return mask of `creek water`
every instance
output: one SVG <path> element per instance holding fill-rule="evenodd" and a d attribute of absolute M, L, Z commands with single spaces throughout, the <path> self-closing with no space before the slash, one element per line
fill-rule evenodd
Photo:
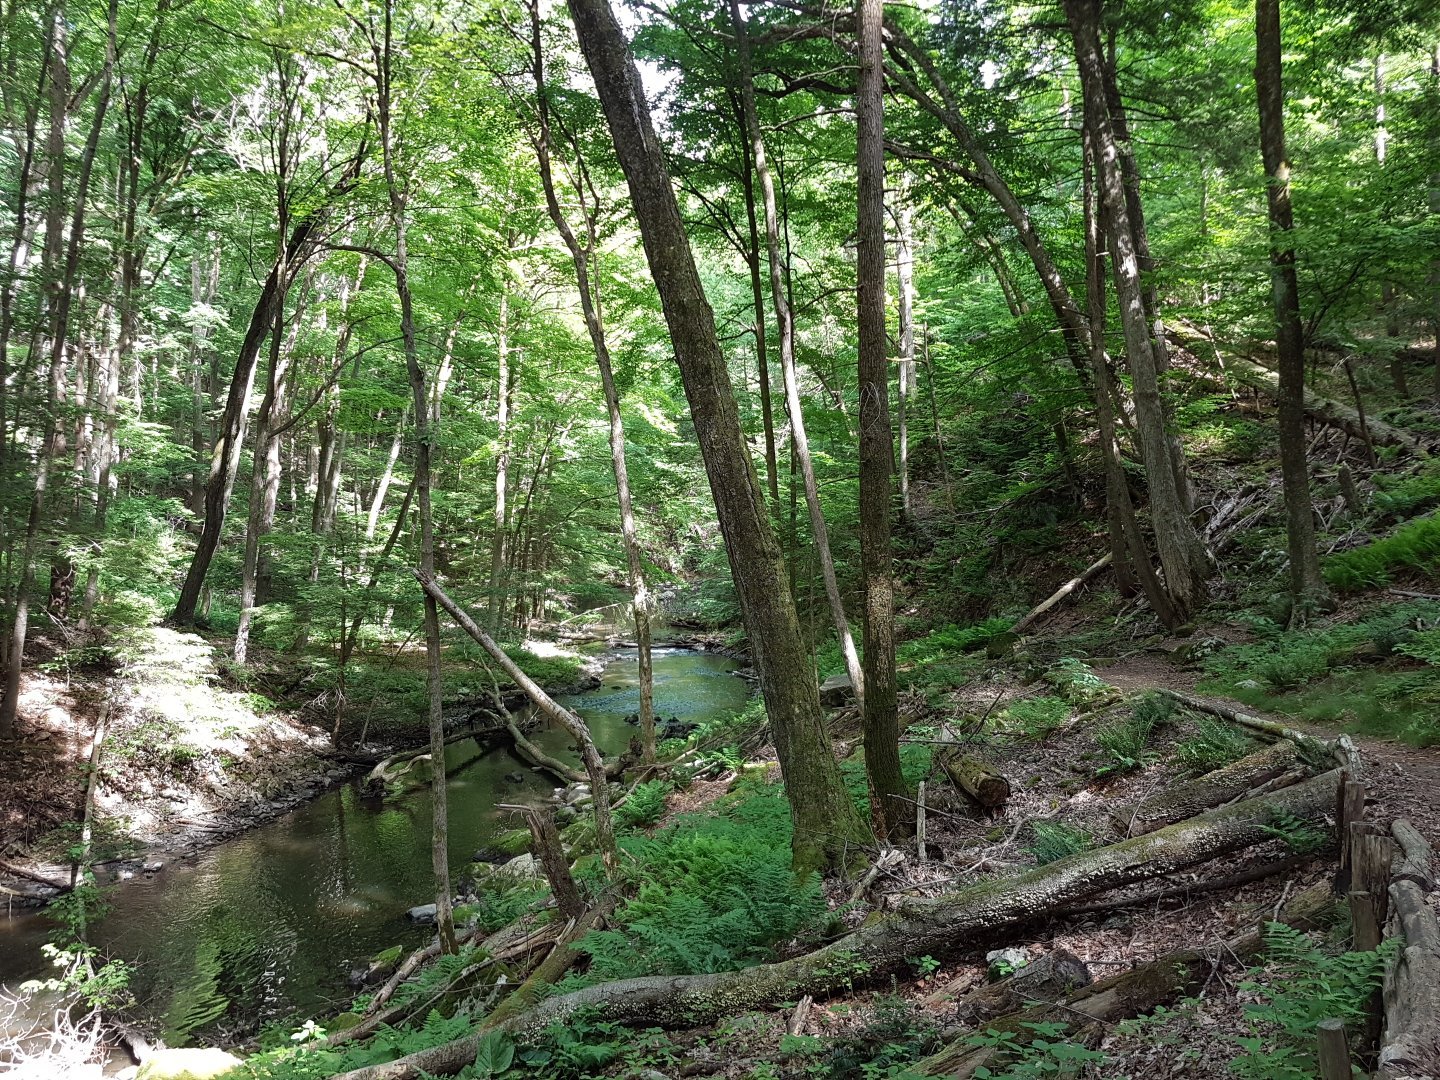
<path fill-rule="evenodd" d="M 103 952 L 134 965 L 132 984 L 146 1012 L 160 1021 L 172 1046 L 210 1030 L 245 1032 L 266 1021 L 331 1008 L 350 997 L 349 972 L 376 953 L 398 943 L 410 948 L 428 939 L 427 930 L 408 924 L 407 908 L 434 900 L 430 860 L 430 793 L 424 785 L 387 800 L 363 796 L 353 780 L 276 819 L 220 844 L 191 860 L 117 885 L 110 897 L 111 908 L 91 936 Z M 447 748 L 450 862 L 456 876 L 475 851 L 513 823 L 494 803 L 541 802 L 558 782 L 523 765 L 505 749 L 488 751 L 467 740 Z M 679 648 L 657 648 L 653 656 L 656 715 L 700 723 L 742 709 L 750 689 L 727 658 Z M 605 665 L 601 687 L 562 700 L 587 720 L 603 753 L 619 754 L 636 732 L 623 719 L 639 710 L 637 663 L 632 649 Z M 43 915 L 28 914 L 0 920 L 0 983 L 10 986 L 46 971 L 40 948 L 51 929 Z M 556 757 L 579 762 L 568 735 L 557 726 L 542 728 L 533 740 Z"/>

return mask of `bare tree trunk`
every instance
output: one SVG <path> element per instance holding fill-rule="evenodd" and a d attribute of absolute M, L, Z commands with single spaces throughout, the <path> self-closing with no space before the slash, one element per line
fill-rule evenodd
<path fill-rule="evenodd" d="M 536 87 L 539 130 L 535 143 L 548 214 L 571 254 L 582 310 L 600 374 L 609 422 L 609 441 L 621 522 L 622 543 L 625 551 L 637 645 L 640 700 L 639 715 L 644 763 L 655 762 L 655 734 L 651 650 L 650 603 L 638 539 L 628 474 L 623 423 L 609 348 L 598 302 L 599 283 L 590 281 L 588 262 L 596 244 L 596 208 L 589 204 L 582 184 L 576 186 L 588 236 L 583 247 L 568 223 L 556 194 L 551 161 L 551 134 L 544 72 L 538 0 L 530 0 L 532 58 Z"/>
<path fill-rule="evenodd" d="M 1204 547 L 1185 507 L 1177 483 L 1159 382 L 1160 372 L 1146 318 L 1134 235 L 1128 212 L 1115 139 L 1106 105 L 1098 37 L 1099 15 L 1095 0 L 1063 0 L 1070 24 L 1085 98 L 1086 123 L 1092 134 L 1098 164 L 1097 182 L 1109 223 L 1113 254 L 1113 270 L 1134 391 L 1138 432 L 1149 490 L 1151 511 L 1167 592 L 1178 617 L 1184 618 L 1203 597 L 1207 569 Z"/>
<path fill-rule="evenodd" d="M 504 568 L 510 455 L 509 432 L 509 418 L 511 387 L 511 373 L 509 363 L 509 284 L 502 284 L 499 305 L 499 316 L 497 336 L 497 451 L 495 461 L 493 528 L 489 585 L 488 621 L 492 631 L 497 633 L 503 608 L 502 589 L 502 575 Z"/>
<path fill-rule="evenodd" d="M 29 593 L 33 587 L 40 526 L 45 513 L 51 469 L 64 451 L 59 414 L 64 395 L 66 346 L 70 315 L 84 237 L 85 215 L 90 179 L 109 98 L 116 47 L 117 0 L 109 0 L 106 43 L 96 108 L 76 179 L 73 211 L 63 269 L 54 287 L 49 334 L 50 353 L 44 431 L 19 564 L 19 577 L 12 614 L 3 686 L 0 690 L 0 741 L 15 736 L 19 689 L 28 629 Z M 64 181 L 64 133 L 69 105 L 69 68 L 63 28 L 64 12 L 56 9 L 51 54 L 52 110 L 49 146 L 52 202 L 46 247 L 57 259 L 62 242 Z"/>
<path fill-rule="evenodd" d="M 747 28 L 737 0 L 730 0 L 731 21 L 736 35 L 742 103 L 752 159 L 761 192 L 773 306 L 778 324 L 781 362 L 793 451 L 802 475 L 813 539 L 837 637 L 857 701 L 864 700 L 864 676 L 847 618 L 833 558 L 805 426 L 795 358 L 793 314 L 786 295 L 780 245 L 777 202 L 756 107 Z"/>
<path fill-rule="evenodd" d="M 894 462 L 889 407 L 888 353 L 885 320 L 886 276 L 884 189 L 885 182 L 882 24 L 884 0 L 859 0 L 857 7 L 860 70 L 857 94 L 857 258 L 860 534 L 865 613 L 863 638 L 865 693 L 862 704 L 865 761 L 873 808 L 873 823 L 877 837 L 895 839 L 913 825 L 913 815 L 900 765 L 894 630 L 894 593 L 890 518 Z"/>
<path fill-rule="evenodd" d="M 901 204 L 896 208 L 899 225 L 897 259 L 899 340 L 900 362 L 898 368 L 897 420 L 898 434 L 898 471 L 902 511 L 908 519 L 911 512 L 909 453 L 909 400 L 915 388 L 914 291 L 913 216 L 908 200 L 908 185 L 902 185 L 898 196 Z"/>
<path fill-rule="evenodd" d="M 1292 623 L 1303 624 L 1312 610 L 1334 605 L 1320 572 L 1308 471 L 1304 392 L 1305 366 L 1303 333 L 1299 305 L 1290 185 L 1290 164 L 1285 153 L 1280 0 L 1256 0 L 1257 59 L 1255 68 L 1260 124 L 1261 148 L 1267 182 L 1273 303 L 1275 312 L 1279 381 L 1279 436 L 1283 486 L 1287 515 L 1287 539 Z"/>
<path fill-rule="evenodd" d="M 780 507 L 779 472 L 769 366 L 768 347 L 761 275 L 761 252 L 754 186 L 754 175 L 751 164 L 752 151 L 747 148 L 743 173 L 743 186 L 746 203 L 749 243 L 746 258 L 750 279 L 754 317 L 754 332 L 756 343 L 757 373 L 760 389 L 768 488 L 773 514 Z M 740 119 L 744 126 L 743 104 Z"/>
<path fill-rule="evenodd" d="M 637 69 L 608 0 L 568 0 L 580 44 L 592 74 L 628 186 L 686 390 L 774 736 L 794 824 L 792 846 L 797 867 L 816 868 L 846 860 L 849 845 L 866 841 L 866 829 L 842 784 L 830 747 L 815 681 L 786 579 L 781 553 L 764 510 L 764 495 L 750 459 L 710 305 L 706 301 Z"/>

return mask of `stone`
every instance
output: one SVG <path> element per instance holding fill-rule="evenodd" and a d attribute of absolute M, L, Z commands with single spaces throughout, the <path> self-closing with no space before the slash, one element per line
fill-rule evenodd
<path fill-rule="evenodd" d="M 525 778 L 524 773 L 517 771 L 505 774 L 503 778 L 507 783 L 514 784 L 522 784 Z"/>
<path fill-rule="evenodd" d="M 142 868 L 145 873 L 155 873 L 163 869 L 165 864 L 159 860 L 149 860 L 144 863 Z"/>
<path fill-rule="evenodd" d="M 985 955 L 988 966 L 988 975 L 991 981 L 995 981 L 1019 970 L 1027 965 L 1031 961 L 1027 949 L 1010 947 L 991 951 Z"/>
<path fill-rule="evenodd" d="M 223 1050 L 216 1048 L 166 1048 L 155 1050 L 139 1068 L 135 1080 L 209 1080 L 226 1075 L 244 1064 L 243 1060 Z"/>
<path fill-rule="evenodd" d="M 407 917 L 410 921 L 420 924 L 434 924 L 437 919 L 437 907 L 435 903 L 414 906 L 407 911 Z"/>
<path fill-rule="evenodd" d="M 828 708 L 838 708 L 854 700 L 854 689 L 848 674 L 838 674 L 826 679 L 820 686 L 820 698 L 822 705 Z"/>
<path fill-rule="evenodd" d="M 532 854 L 526 853 L 515 857 L 496 868 L 496 874 L 507 874 L 519 878 L 536 878 L 541 876 L 540 869 L 535 858 Z"/>

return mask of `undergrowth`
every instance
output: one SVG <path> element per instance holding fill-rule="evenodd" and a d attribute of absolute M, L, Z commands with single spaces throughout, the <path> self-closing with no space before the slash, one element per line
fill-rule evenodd
<path fill-rule="evenodd" d="M 1338 589 L 1352 591 L 1389 586 L 1398 574 L 1413 572 L 1431 576 L 1440 573 L 1440 515 L 1432 515 L 1411 521 L 1389 534 L 1360 547 L 1333 555 L 1326 559 L 1322 568 L 1325 580 Z"/>

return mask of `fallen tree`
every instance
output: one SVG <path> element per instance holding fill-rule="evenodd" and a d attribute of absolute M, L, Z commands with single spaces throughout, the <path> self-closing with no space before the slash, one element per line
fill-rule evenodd
<path fill-rule="evenodd" d="M 1389 888 L 1391 936 L 1397 933 L 1404 938 L 1403 949 L 1386 970 L 1383 991 L 1385 1022 L 1376 1075 L 1381 1080 L 1440 1075 L 1440 922 L 1425 895 L 1434 886 L 1430 873 L 1431 855 L 1428 842 L 1403 818 L 1391 826 L 1398 846 Z"/>
<path fill-rule="evenodd" d="M 1243 797 L 1262 785 L 1293 775 L 1298 779 L 1304 772 L 1295 744 L 1287 739 L 1270 745 L 1237 761 L 1190 780 L 1174 784 L 1133 803 L 1123 804 L 1111 811 L 1111 819 L 1121 836 L 1139 836 L 1173 822 Z"/>
<path fill-rule="evenodd" d="M 1011 787 L 1007 778 L 985 762 L 965 754 L 958 749 L 946 749 L 937 756 L 937 762 L 952 782 L 979 805 L 987 809 L 994 809 L 1004 804 L 1010 796 Z"/>
<path fill-rule="evenodd" d="M 1051 910 L 1101 892 L 1168 874 L 1245 848 L 1273 837 L 1272 822 L 1285 815 L 1301 820 L 1319 820 L 1333 806 L 1340 770 L 1333 770 L 1294 786 L 1206 813 L 1152 833 L 1074 855 L 1011 877 L 980 882 L 956 893 L 932 899 L 909 899 L 822 949 L 791 960 L 734 971 L 688 976 L 654 976 L 609 982 L 549 998 L 497 1025 L 519 1036 L 584 1011 L 596 1019 L 631 1026 L 689 1027 L 809 994 L 820 995 L 896 971 L 912 956 L 947 952 L 997 928 L 1042 918 Z M 472 1035 L 389 1062 L 345 1073 L 344 1080 L 408 1080 L 422 1073 L 450 1075 L 472 1062 L 487 1025 L 481 1024 Z"/>
<path fill-rule="evenodd" d="M 1229 960 L 1242 961 L 1258 953 L 1265 942 L 1258 926 L 1208 949 L 1182 949 L 1085 987 L 1052 1004 L 1036 1004 L 1001 1017 L 984 1020 L 984 1028 L 1023 1045 L 1037 1037 L 1032 1024 L 1060 1023 L 1067 1025 L 1066 1040 L 1073 1043 L 1094 1043 L 1109 1022 L 1141 1014 L 1199 989 L 1214 968 Z M 966 1035 L 910 1069 L 917 1074 L 966 1080 L 982 1067 L 997 1068 L 1000 1053 L 994 1045 L 974 1045 Z M 1287 904 L 1276 920 L 1301 929 L 1313 928 L 1336 905 L 1328 884 L 1323 882 L 1297 895 Z"/>
<path fill-rule="evenodd" d="M 1338 429 L 1363 442 L 1399 447 L 1421 456 L 1429 454 L 1424 443 L 1409 432 L 1369 416 L 1363 419 L 1356 409 L 1339 401 L 1321 396 L 1307 385 L 1304 391 L 1304 411 L 1313 420 Z M 1183 346 L 1193 351 L 1210 353 L 1227 377 L 1272 398 L 1279 398 L 1279 373 L 1249 357 L 1228 349 L 1222 358 L 1220 345 L 1210 334 L 1180 320 L 1167 324 Z M 1257 348 L 1265 353 L 1265 345 Z"/>

